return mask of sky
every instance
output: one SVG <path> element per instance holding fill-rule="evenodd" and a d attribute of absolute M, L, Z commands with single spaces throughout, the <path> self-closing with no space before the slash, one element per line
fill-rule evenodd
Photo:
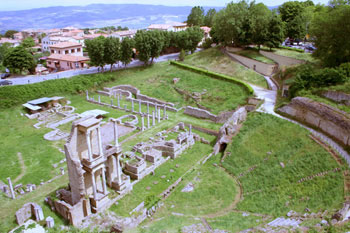
<path fill-rule="evenodd" d="M 54 6 L 63 6 L 86 5 L 94 3 L 99 3 L 116 4 L 127 3 L 150 4 L 157 5 L 180 6 L 194 6 L 198 5 L 203 6 L 224 6 L 233 0 L 45 0 L 0 0 L 0 11 L 20 10 L 45 7 Z M 256 2 L 262 2 L 268 6 L 274 6 L 279 5 L 288 0 L 256 0 Z M 312 0 L 317 3 L 327 4 L 329 0 Z"/>

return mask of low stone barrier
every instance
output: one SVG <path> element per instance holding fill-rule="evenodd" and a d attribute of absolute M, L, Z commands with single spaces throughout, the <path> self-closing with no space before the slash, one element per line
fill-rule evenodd
<path fill-rule="evenodd" d="M 209 119 L 215 122 L 216 122 L 217 118 L 217 116 L 213 114 L 206 110 L 201 109 L 189 106 L 188 105 L 185 109 L 184 114 L 185 114 L 199 118 L 204 119 Z"/>
<path fill-rule="evenodd" d="M 344 105 L 350 106 L 350 94 L 342 93 L 344 92 L 332 91 L 326 91 L 322 93 L 322 97 L 323 96 L 336 102 L 346 104 Z"/>

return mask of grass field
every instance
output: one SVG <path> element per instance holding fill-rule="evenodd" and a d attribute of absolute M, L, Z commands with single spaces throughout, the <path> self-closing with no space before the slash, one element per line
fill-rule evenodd
<path fill-rule="evenodd" d="M 274 64 L 276 63 L 272 60 L 260 54 L 257 50 L 248 48 L 243 50 L 236 52 L 236 54 L 250 58 L 255 60 L 258 61 L 269 64 Z"/>
<path fill-rule="evenodd" d="M 244 174 L 239 179 L 243 186 L 244 194 L 244 200 L 238 204 L 238 209 L 250 212 L 268 214 L 274 216 L 284 215 L 290 210 L 302 212 L 306 207 L 315 212 L 326 209 L 331 209 L 340 207 L 344 197 L 342 172 L 332 172 L 323 177 L 319 177 L 298 184 L 298 180 L 318 173 L 331 170 L 339 166 L 332 157 L 324 149 L 314 142 L 308 136 L 309 132 L 293 124 L 269 115 L 257 113 L 252 113 L 248 118 L 237 137 L 233 141 L 231 148 L 228 148 L 232 154 L 226 159 L 223 165 L 231 172 L 237 176 Z"/>
<path fill-rule="evenodd" d="M 260 86 L 266 88 L 268 87 L 266 81 L 263 76 L 251 70 L 236 62 L 232 61 L 229 57 L 224 54 L 217 48 L 210 48 L 188 56 L 186 56 L 184 63 L 202 68 L 219 73 L 225 74 L 236 78 L 246 82 Z"/>

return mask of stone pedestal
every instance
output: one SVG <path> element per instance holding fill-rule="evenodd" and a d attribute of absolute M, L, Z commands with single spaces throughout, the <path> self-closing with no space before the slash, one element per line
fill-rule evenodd
<path fill-rule="evenodd" d="M 46 219 L 46 227 L 49 228 L 53 228 L 54 226 L 54 219 L 50 216 L 49 215 Z"/>

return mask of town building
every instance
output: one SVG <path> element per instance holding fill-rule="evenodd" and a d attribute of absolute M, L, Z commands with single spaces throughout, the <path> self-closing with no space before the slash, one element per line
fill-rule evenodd
<path fill-rule="evenodd" d="M 186 23 L 185 23 L 173 22 L 175 23 L 165 24 L 153 24 L 151 25 L 146 29 L 151 30 L 168 31 L 178 32 L 179 31 L 183 31 L 187 29 L 188 27 Z"/>
<path fill-rule="evenodd" d="M 16 47 L 20 45 L 21 41 L 15 39 L 1 38 L 0 41 L 0 46 L 6 43 L 8 43 L 12 46 L 10 47 Z"/>
<path fill-rule="evenodd" d="M 133 38 L 135 35 L 137 31 L 138 30 L 127 30 L 125 31 L 119 31 L 115 32 L 110 35 L 109 36 L 109 37 L 113 37 L 118 38 L 121 40 L 123 40 L 125 38 Z"/>
<path fill-rule="evenodd" d="M 81 44 L 73 42 L 64 42 L 60 43 L 49 46 L 51 55 L 47 58 L 47 66 L 50 72 L 55 71 L 61 71 L 73 69 L 78 69 L 87 67 L 86 62 L 90 60 L 88 57 L 84 57 L 83 54 L 83 49 Z"/>

